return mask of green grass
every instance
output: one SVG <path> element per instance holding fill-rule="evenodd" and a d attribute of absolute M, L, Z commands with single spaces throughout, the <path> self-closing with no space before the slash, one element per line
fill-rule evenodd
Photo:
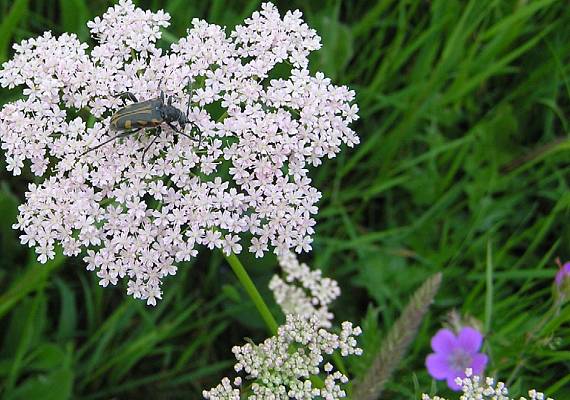
<path fill-rule="evenodd" d="M 312 56 L 313 68 L 356 90 L 361 119 L 354 125 L 363 142 L 311 172 L 317 187 L 323 192 L 313 252 L 302 258 L 340 282 L 344 293 L 333 308 L 338 319 L 362 323 L 368 333 L 363 339 L 365 350 L 372 355 L 416 288 L 436 271 L 443 271 L 443 284 L 410 349 L 383 393 L 384 399 L 413 399 L 433 387 L 424 365 L 430 340 L 452 308 L 479 320 L 486 333 L 485 350 L 491 357 L 488 373 L 510 382 L 513 394 L 535 387 L 560 400 L 570 398 L 570 307 L 551 309 L 555 257 L 570 260 L 570 145 L 568 121 L 570 114 L 570 8 L 561 0 L 512 1 L 488 0 L 380 0 L 372 1 L 277 2 L 280 9 L 301 7 L 309 24 L 322 35 L 323 48 Z M 232 371 L 231 345 L 243 344 L 246 336 L 258 341 L 267 336 L 261 319 L 221 255 L 204 250 L 193 264 L 186 264 L 164 286 L 164 300 L 154 309 L 126 297 L 123 288 L 101 288 L 79 259 L 57 258 L 43 267 L 35 262 L 11 228 L 30 176 L 13 178 L 2 168 L 0 198 L 0 341 L 0 392 L 5 399 L 97 399 L 122 398 L 193 399 Z M 72 31 L 88 41 L 85 21 L 104 12 L 109 3 L 74 0 L 15 1 L 0 1 L 0 61 L 10 58 L 10 43 L 51 30 L 57 33 Z M 192 1 L 170 0 L 137 2 L 143 8 L 163 8 L 172 13 L 172 25 L 164 36 L 165 46 L 184 34 L 192 16 L 232 27 L 258 7 L 260 1 Z M 266 286 L 276 262 L 270 256 L 260 261 L 245 255 L 240 257 L 266 300 L 276 309 Z M 3 103 L 17 97 L 17 91 L 1 91 Z M 352 364 L 361 375 L 370 357 Z M 443 382 L 436 383 L 440 393 L 448 393 Z"/>

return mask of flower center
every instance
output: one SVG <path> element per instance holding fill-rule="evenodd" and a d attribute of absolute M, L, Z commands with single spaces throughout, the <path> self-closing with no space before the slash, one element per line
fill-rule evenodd
<path fill-rule="evenodd" d="M 471 355 L 462 349 L 455 349 L 451 355 L 450 354 L 449 361 L 450 367 L 456 371 L 461 372 L 465 371 L 466 369 L 471 367 L 472 359 Z"/>

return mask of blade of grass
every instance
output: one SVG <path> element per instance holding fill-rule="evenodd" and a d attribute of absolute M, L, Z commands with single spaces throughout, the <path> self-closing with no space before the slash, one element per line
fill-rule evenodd
<path fill-rule="evenodd" d="M 28 0 L 16 0 L 13 4 L 7 16 L 5 16 L 0 24 L 0 63 L 4 62 L 8 57 L 9 45 L 14 35 L 16 28 L 21 20 L 24 18 L 28 11 Z"/>

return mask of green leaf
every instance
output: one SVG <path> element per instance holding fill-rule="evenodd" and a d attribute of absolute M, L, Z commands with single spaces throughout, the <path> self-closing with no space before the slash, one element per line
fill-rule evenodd
<path fill-rule="evenodd" d="M 16 305 L 22 299 L 30 293 L 43 287 L 51 272 L 62 265 L 65 259 L 61 251 L 57 251 L 53 260 L 50 260 L 43 265 L 36 261 L 34 252 L 30 250 L 30 260 L 24 271 L 24 274 L 14 280 L 8 290 L 0 296 L 0 318 Z"/>
<path fill-rule="evenodd" d="M 3 18 L 2 22 L 0 24 L 0 62 L 2 62 L 8 58 L 8 47 L 18 24 L 24 17 L 28 11 L 28 0 L 16 0 L 13 4 L 7 16 Z"/>
<path fill-rule="evenodd" d="M 55 369 L 62 365 L 66 357 L 65 351 L 58 345 L 51 343 L 42 343 L 29 355 L 30 360 L 27 368 L 34 370 L 40 370 L 47 371 Z"/>
<path fill-rule="evenodd" d="M 67 32 L 73 32 L 78 34 L 79 38 L 84 39 L 88 38 L 88 29 L 86 25 L 87 21 L 91 18 L 87 4 L 84 0 L 60 0 L 60 6 L 62 29 Z"/>
<path fill-rule="evenodd" d="M 354 49 L 352 33 L 346 25 L 336 19 L 334 19 L 326 14 L 315 20 L 317 32 L 321 37 L 322 48 L 317 53 L 319 68 L 324 74 L 333 79 L 337 79 L 341 76 L 341 72 L 345 69 L 353 55 Z"/>
<path fill-rule="evenodd" d="M 3 218 L 0 218 L 0 231 L 1 247 L 0 270 L 7 270 L 13 267 L 14 262 L 19 252 L 17 251 L 19 245 L 17 237 L 17 233 L 12 227 L 17 219 L 19 201 L 10 189 L 6 182 L 1 182 L 0 191 L 0 214 Z"/>
<path fill-rule="evenodd" d="M 77 311 L 75 294 L 72 290 L 63 280 L 56 278 L 55 281 L 57 287 L 60 294 L 60 305 L 59 322 L 57 332 L 57 337 L 59 341 L 64 341 L 72 338 L 76 335 L 77 319 Z"/>
<path fill-rule="evenodd" d="M 222 292 L 228 299 L 237 303 L 238 302 L 242 301 L 242 297 L 240 293 L 236 288 L 235 286 L 227 284 L 226 284 L 222 286 Z"/>
<path fill-rule="evenodd" d="M 34 299 L 25 299 L 12 316 L 4 342 L 4 348 L 8 350 L 8 354 L 13 355 L 13 360 L 7 382 L 7 388 L 11 389 L 26 366 L 26 356 L 35 345 L 39 342 L 45 326 L 47 308 L 45 296 L 41 292 L 36 295 Z"/>
<path fill-rule="evenodd" d="M 381 333 L 378 320 L 380 311 L 379 308 L 369 305 L 367 312 L 360 324 L 363 333 L 358 339 L 358 345 L 363 351 L 362 357 L 352 357 L 347 360 L 350 362 L 351 370 L 356 377 L 362 377 L 371 364 L 380 346 L 381 340 Z"/>
<path fill-rule="evenodd" d="M 6 400 L 65 400 L 71 398 L 72 392 L 74 375 L 72 371 L 69 367 L 64 367 L 47 374 L 38 375 L 27 379 L 19 386 L 5 397 Z"/>

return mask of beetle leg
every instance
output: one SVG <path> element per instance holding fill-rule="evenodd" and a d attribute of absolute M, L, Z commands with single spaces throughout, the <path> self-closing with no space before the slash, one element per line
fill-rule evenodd
<path fill-rule="evenodd" d="M 139 131 L 144 128 L 140 128 L 132 131 L 123 132 L 109 139 L 102 143 L 101 143 L 94 147 L 87 150 L 81 154 L 80 153 L 80 157 L 84 156 L 84 155 L 101 147 L 117 139 L 131 135 Z"/>
<path fill-rule="evenodd" d="M 181 131 L 179 130 L 181 129 L 176 128 L 172 123 L 165 121 L 168 126 L 174 131 L 178 134 L 182 135 L 190 139 L 191 140 L 193 140 L 193 138 L 187 134 Z"/>
<path fill-rule="evenodd" d="M 202 142 L 202 132 L 199 128 L 198 130 L 199 138 L 198 149 L 200 149 Z"/>
<path fill-rule="evenodd" d="M 150 143 L 146 146 L 142 154 L 141 163 L 144 163 L 145 155 L 149 149 L 155 142 L 159 136 L 161 132 L 161 128 L 159 125 L 156 129 L 156 132 L 153 138 Z"/>

